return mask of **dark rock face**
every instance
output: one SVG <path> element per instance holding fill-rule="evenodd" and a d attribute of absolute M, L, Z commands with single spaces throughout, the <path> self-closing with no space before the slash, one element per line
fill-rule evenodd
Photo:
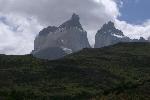
<path fill-rule="evenodd" d="M 82 26 L 79 21 L 80 19 L 78 15 L 74 14 L 73 14 L 70 20 L 66 21 L 66 22 L 59 26 L 59 28 L 64 28 L 69 29 L 75 27 L 80 29 L 83 30 Z"/>
<path fill-rule="evenodd" d="M 120 36 L 124 36 L 123 32 L 120 30 L 116 29 L 113 22 L 109 21 L 108 23 L 103 25 L 103 26 L 99 31 L 98 29 L 98 33 L 105 34 L 103 35 L 107 34 L 106 35 L 114 34 Z"/>
<path fill-rule="evenodd" d="M 49 26 L 49 27 L 42 30 L 36 38 L 34 42 L 34 49 L 32 53 L 34 56 L 39 58 L 46 59 L 55 59 L 60 58 L 67 54 L 78 51 L 84 48 L 90 48 L 90 45 L 87 38 L 87 32 L 83 30 L 82 25 L 80 23 L 79 19 L 80 19 L 78 15 L 74 14 L 73 14 L 70 20 L 67 21 L 58 27 L 52 26 L 54 27 Z M 57 48 L 55 53 L 54 47 L 55 48 Z M 54 56 L 55 54 L 56 56 L 56 57 Z M 59 52 L 58 50 L 59 47 Z"/>
<path fill-rule="evenodd" d="M 114 23 L 110 21 L 111 22 L 107 22 L 109 23 L 103 25 L 103 27 L 99 30 L 98 31 L 95 37 L 95 46 L 93 47 L 98 48 L 100 48 L 106 46 L 112 45 L 117 43 L 120 42 L 130 42 L 130 38 L 129 38 L 125 36 L 124 35 L 122 31 L 115 28 Z"/>
<path fill-rule="evenodd" d="M 45 36 L 49 34 L 48 33 L 56 31 L 58 28 L 59 27 L 51 26 L 47 26 L 49 27 L 45 28 L 41 31 L 39 33 L 40 36 L 45 35 Z"/>

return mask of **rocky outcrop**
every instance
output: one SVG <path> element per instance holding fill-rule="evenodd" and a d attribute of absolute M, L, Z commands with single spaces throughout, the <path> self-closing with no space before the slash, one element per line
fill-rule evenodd
<path fill-rule="evenodd" d="M 42 30 L 36 38 L 34 42 L 34 51 L 32 53 L 34 56 L 39 58 L 46 59 L 57 59 L 62 57 L 67 54 L 78 51 L 84 48 L 90 48 L 90 45 L 87 38 L 87 32 L 84 30 L 83 29 L 81 24 L 80 23 L 79 19 L 80 19 L 78 15 L 74 14 L 73 14 L 70 20 L 67 21 L 58 27 L 52 26 L 50 26 Z M 52 55 L 54 56 L 51 56 Z"/>

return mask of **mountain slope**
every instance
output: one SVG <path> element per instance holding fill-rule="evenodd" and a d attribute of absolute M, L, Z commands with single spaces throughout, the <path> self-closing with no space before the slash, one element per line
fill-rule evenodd
<path fill-rule="evenodd" d="M 0 98 L 3 100 L 21 100 L 25 99 L 29 100 L 92 100 L 90 99 L 97 100 L 149 100 L 150 98 L 149 94 L 150 94 L 150 43 L 120 43 L 115 45 L 99 49 L 84 49 L 76 53 L 67 56 L 61 59 L 52 61 L 36 59 L 30 55 L 22 56 L 12 56 L 0 55 Z"/>

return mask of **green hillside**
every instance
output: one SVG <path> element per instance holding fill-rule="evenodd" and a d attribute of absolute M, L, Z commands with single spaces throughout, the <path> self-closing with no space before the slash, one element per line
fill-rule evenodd
<path fill-rule="evenodd" d="M 150 43 L 119 43 L 119 44 L 99 49 L 84 49 L 81 51 L 67 56 L 62 59 L 52 61 L 36 59 L 32 55 L 18 56 L 0 55 L 0 100 L 150 100 Z"/>

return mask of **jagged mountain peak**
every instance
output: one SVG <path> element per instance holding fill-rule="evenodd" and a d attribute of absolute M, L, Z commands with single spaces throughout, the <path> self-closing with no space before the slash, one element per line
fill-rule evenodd
<path fill-rule="evenodd" d="M 110 22 L 104 24 L 101 29 L 110 29 L 115 28 L 114 23 L 112 21 L 108 21 Z"/>
<path fill-rule="evenodd" d="M 83 29 L 80 23 L 80 19 L 78 15 L 74 13 L 70 19 L 58 27 L 52 26 L 50 26 L 42 30 L 36 38 L 34 42 L 34 49 L 32 53 L 35 57 L 45 59 L 54 59 L 63 57 L 63 56 L 71 53 L 76 52 L 83 49 L 84 48 L 90 48 L 90 45 L 87 36 L 87 32 L 83 30 Z"/>
<path fill-rule="evenodd" d="M 109 27 L 108 26 L 114 28 L 115 27 L 114 22 L 110 21 L 108 23 L 104 24 L 103 28 L 104 27 L 107 27 L 105 26 Z"/>
<path fill-rule="evenodd" d="M 79 15 L 75 14 L 74 12 L 71 18 L 71 20 L 79 21 L 80 19 Z"/>
<path fill-rule="evenodd" d="M 70 20 L 69 20 L 65 22 L 61 25 L 60 24 L 59 28 L 68 28 L 66 29 L 74 28 L 75 27 L 80 29 L 83 30 L 82 25 L 80 23 L 80 19 L 79 15 L 78 15 L 74 13 L 73 14 Z"/>
<path fill-rule="evenodd" d="M 118 43 L 119 42 L 131 41 L 130 40 L 130 39 L 124 35 L 122 31 L 116 28 L 114 22 L 110 21 L 108 23 L 104 24 L 100 30 L 96 33 L 95 40 L 95 48 L 99 48 L 102 47 L 107 46 Z"/>
<path fill-rule="evenodd" d="M 109 22 L 104 24 L 100 30 L 98 30 L 98 34 L 99 33 L 106 35 L 106 34 L 109 35 L 113 35 L 124 36 L 123 32 L 115 27 L 114 22 L 110 21 Z"/>
<path fill-rule="evenodd" d="M 49 26 L 46 28 L 45 28 L 39 32 L 39 36 L 45 36 L 49 34 L 51 32 L 55 32 L 56 30 L 64 28 L 69 29 L 75 27 L 80 29 L 83 30 L 82 25 L 81 26 L 79 19 L 80 21 L 80 19 L 79 15 L 78 15 L 74 13 L 73 13 L 71 18 L 67 21 L 63 23 L 63 24 L 58 27 L 54 26 Z"/>

